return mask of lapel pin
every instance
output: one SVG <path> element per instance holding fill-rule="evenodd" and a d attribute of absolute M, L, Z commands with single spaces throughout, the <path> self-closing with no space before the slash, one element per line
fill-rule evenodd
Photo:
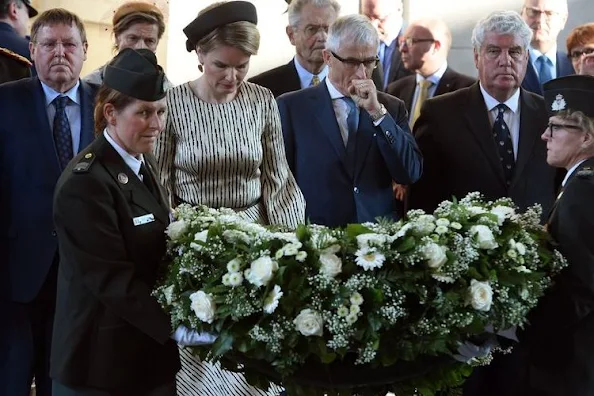
<path fill-rule="evenodd" d="M 87 153 L 84 157 L 85 159 L 89 159 L 92 158 L 93 154 L 92 156 L 92 153 Z"/>
<path fill-rule="evenodd" d="M 124 173 L 119 173 L 118 176 L 118 181 L 122 184 L 127 184 L 128 182 L 128 176 Z"/>

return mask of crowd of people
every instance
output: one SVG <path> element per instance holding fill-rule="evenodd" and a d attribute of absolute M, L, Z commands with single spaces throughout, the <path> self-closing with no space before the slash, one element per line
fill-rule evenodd
<path fill-rule="evenodd" d="M 251 57 L 258 55 L 260 40 L 256 7 L 248 1 L 217 2 L 203 9 L 184 29 L 187 52 L 195 52 L 201 77 L 174 87 L 158 63 L 155 52 L 167 26 L 163 13 L 153 2 L 133 1 L 122 4 L 113 14 L 114 59 L 85 77 L 80 76 L 89 49 L 83 21 L 71 11 L 57 8 L 38 13 L 27 0 L 0 0 L 0 250 L 3 256 L 0 271 L 0 395 L 27 396 L 34 380 L 38 396 L 280 395 L 285 391 L 276 385 L 266 391 L 250 386 L 242 375 L 196 359 L 184 346 L 211 344 L 217 337 L 183 327 L 175 329 L 151 293 L 167 266 L 165 230 L 171 220 L 171 209 L 182 203 L 231 208 L 255 223 L 293 228 L 307 221 L 333 227 L 375 221 L 379 218 L 400 219 L 410 208 L 432 212 L 443 200 L 477 191 L 489 199 L 509 197 L 522 209 L 540 203 L 543 223 L 570 264 L 530 316 L 530 324 L 512 337 L 519 340 L 512 354 L 497 356 L 491 365 L 476 370 L 464 384 L 463 395 L 584 396 L 594 394 L 594 274 L 593 213 L 589 208 L 594 189 L 594 22 L 573 28 L 567 39 L 567 53 L 557 49 L 557 38 L 568 18 L 567 0 L 525 0 L 520 13 L 508 10 L 491 13 L 476 23 L 472 33 L 472 47 L 479 80 L 452 70 L 447 61 L 453 37 L 446 23 L 438 18 L 422 18 L 405 24 L 401 0 L 361 0 L 361 14 L 343 15 L 337 0 L 291 0 L 286 33 L 296 52 L 292 61 L 246 80 Z M 36 16 L 27 39 L 27 23 Z"/>

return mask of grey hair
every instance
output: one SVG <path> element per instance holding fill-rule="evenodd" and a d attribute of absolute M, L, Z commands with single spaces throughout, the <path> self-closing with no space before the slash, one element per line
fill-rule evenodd
<path fill-rule="evenodd" d="M 377 31 L 368 18 L 363 15 L 353 14 L 340 17 L 330 26 L 327 40 L 325 46 L 327 50 L 338 52 L 340 45 L 344 42 L 348 42 L 360 46 L 370 46 L 374 48 L 379 48 L 379 37 Z"/>
<path fill-rule="evenodd" d="M 293 0 L 290 4 L 288 10 L 288 15 L 289 25 L 295 27 L 299 25 L 303 8 L 307 5 L 311 5 L 317 8 L 321 8 L 332 7 L 337 16 L 340 13 L 341 7 L 337 0 Z"/>
<path fill-rule="evenodd" d="M 532 39 L 532 31 L 520 15 L 515 11 L 500 11 L 492 13 L 478 22 L 473 29 L 471 42 L 475 50 L 479 50 L 483 45 L 486 33 L 493 32 L 500 35 L 512 35 L 521 41 L 523 49 L 527 50 Z"/>

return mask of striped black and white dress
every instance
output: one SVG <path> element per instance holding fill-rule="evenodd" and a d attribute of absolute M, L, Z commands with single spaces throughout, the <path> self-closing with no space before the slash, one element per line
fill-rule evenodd
<path fill-rule="evenodd" d="M 205 205 L 215 208 L 224 207 L 233 208 L 252 220 L 264 224 L 278 224 L 293 227 L 305 221 L 305 202 L 286 161 L 280 118 L 275 100 L 269 90 L 245 81 L 240 86 L 236 98 L 228 103 L 216 104 L 204 102 L 193 93 L 188 83 L 167 90 L 168 114 L 166 129 L 160 136 L 155 149 L 162 181 L 173 201 Z M 276 387 L 266 392 L 249 386 L 241 374 L 225 371 L 220 366 L 200 361 L 184 349 L 180 349 L 182 368 L 178 376 L 178 396 L 221 396 L 278 395 L 282 389 Z"/>

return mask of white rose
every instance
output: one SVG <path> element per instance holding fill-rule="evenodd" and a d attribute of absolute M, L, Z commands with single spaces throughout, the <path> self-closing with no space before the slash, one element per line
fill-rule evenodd
<path fill-rule="evenodd" d="M 265 313 L 272 314 L 276 309 L 278 307 L 280 298 L 282 297 L 284 293 L 281 290 L 280 286 L 275 285 L 272 291 L 268 295 L 264 301 L 263 309 Z"/>
<path fill-rule="evenodd" d="M 493 292 L 491 287 L 488 282 L 481 282 L 473 279 L 468 289 L 469 293 L 468 299 L 473 308 L 480 311 L 489 311 L 491 306 Z"/>
<path fill-rule="evenodd" d="M 191 308 L 200 320 L 209 324 L 213 322 L 216 308 L 211 296 L 202 291 L 198 291 L 190 295 L 191 303 Z"/>
<path fill-rule="evenodd" d="M 311 309 L 303 309 L 293 322 L 300 333 L 305 336 L 322 336 L 323 332 L 323 320 L 321 315 L 317 312 Z"/>
<path fill-rule="evenodd" d="M 493 234 L 493 233 L 489 227 L 485 225 L 475 225 L 470 228 L 469 232 L 471 237 L 474 238 L 477 243 L 479 248 L 487 250 L 495 249 L 498 245 Z"/>
<path fill-rule="evenodd" d="M 467 211 L 472 215 L 477 215 L 487 213 L 487 212 L 484 208 L 476 206 L 469 206 L 471 207 L 467 207 Z"/>
<path fill-rule="evenodd" d="M 526 252 L 526 246 L 522 243 L 519 242 L 515 244 L 515 248 L 517 251 L 519 255 L 524 255 Z"/>
<path fill-rule="evenodd" d="M 208 230 L 205 230 L 195 234 L 194 239 L 195 241 L 206 242 L 208 237 Z"/>
<path fill-rule="evenodd" d="M 429 242 L 431 243 L 427 243 L 421 247 L 421 252 L 428 265 L 430 268 L 437 269 L 447 262 L 446 247 L 440 245 L 433 242 Z"/>
<path fill-rule="evenodd" d="M 407 231 L 411 229 L 412 227 L 411 223 L 408 223 L 406 224 L 400 228 L 394 236 L 394 240 L 401 237 L 405 235 Z"/>
<path fill-rule="evenodd" d="M 322 250 L 322 254 L 323 253 L 335 254 L 338 253 L 341 249 L 340 245 L 334 244 Z"/>
<path fill-rule="evenodd" d="M 320 271 L 322 274 L 329 278 L 333 278 L 342 272 L 342 262 L 340 258 L 336 255 L 331 253 L 322 253 L 319 260 L 321 264 Z"/>
<path fill-rule="evenodd" d="M 262 286 L 267 285 L 272 278 L 276 270 L 278 270 L 278 263 L 274 261 L 268 256 L 263 256 L 252 262 L 249 270 L 246 271 L 246 279 L 252 284 L 258 287 Z"/>
<path fill-rule="evenodd" d="M 438 227 L 447 227 L 450 225 L 450 221 L 448 219 L 444 218 L 440 218 L 435 221 L 437 222 L 435 222 Z"/>
<path fill-rule="evenodd" d="M 167 228 L 166 232 L 168 236 L 171 240 L 175 241 L 182 237 L 185 232 L 187 231 L 188 225 L 186 221 L 182 220 L 171 222 Z"/>
<path fill-rule="evenodd" d="M 498 219 L 498 225 L 502 225 L 505 220 L 511 218 L 514 214 L 515 216 L 515 211 L 513 208 L 506 206 L 499 205 L 491 209 L 491 213 L 496 215 Z"/>
<path fill-rule="evenodd" d="M 386 242 L 386 236 L 384 235 L 372 233 L 368 233 L 364 234 L 361 234 L 356 237 L 359 248 L 379 247 L 383 247 Z"/>
<path fill-rule="evenodd" d="M 452 222 L 450 225 L 450 227 L 456 230 L 458 230 L 462 229 L 462 225 L 458 222 Z"/>

